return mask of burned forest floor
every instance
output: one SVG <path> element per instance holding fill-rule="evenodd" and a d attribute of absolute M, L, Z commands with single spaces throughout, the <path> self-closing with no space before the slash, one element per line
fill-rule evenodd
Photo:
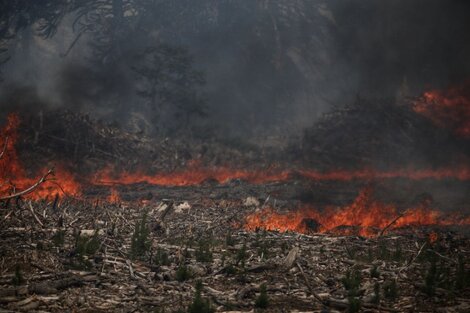
<path fill-rule="evenodd" d="M 442 129 L 405 106 L 391 106 L 360 101 L 355 104 L 333 112 L 307 131 L 300 142 L 285 148 L 201 138 L 147 138 L 139 133 L 130 133 L 80 114 L 60 110 L 27 116 L 11 115 L 0 137 L 4 153 L 1 165 L 3 199 L 0 203 L 0 312 L 234 312 L 470 312 L 470 219 L 468 215 L 470 182 L 468 138 L 453 137 L 452 130 Z M 52 167 L 56 176 L 48 182 L 38 179 Z M 299 218 L 301 229 L 285 227 L 292 218 Z M 39 181 L 44 183 L 28 194 L 15 192 L 28 189 Z M 362 234 L 361 229 L 367 223 L 375 227 L 372 233 Z M 336 218 L 333 232 L 321 230 Z M 259 224 L 249 224 L 249 217 L 255 216 Z"/>
<path fill-rule="evenodd" d="M 180 191 L 173 198 L 154 200 L 110 203 L 103 201 L 85 201 L 72 199 L 32 201 L 23 199 L 2 203 L 0 211 L 0 312 L 211 312 L 215 311 L 272 312 L 470 312 L 470 270 L 467 265 L 470 258 L 470 238 L 456 229 L 426 226 L 387 231 L 380 236 L 368 237 L 269 231 L 247 231 L 244 225 L 246 216 L 262 209 L 264 200 L 240 194 L 236 197 L 201 195 L 191 198 Z"/>

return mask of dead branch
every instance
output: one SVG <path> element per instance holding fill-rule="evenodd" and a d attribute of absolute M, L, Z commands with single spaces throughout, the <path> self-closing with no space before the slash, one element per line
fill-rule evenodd
<path fill-rule="evenodd" d="M 297 261 L 295 262 L 301 273 L 306 285 L 310 292 L 314 297 L 314 298 L 322 304 L 326 306 L 328 306 L 329 305 L 328 300 L 323 299 L 314 291 L 312 286 L 311 286 L 307 277 L 300 264 Z"/>
<path fill-rule="evenodd" d="M 420 248 L 416 256 L 405 266 L 400 269 L 398 273 L 399 273 L 405 269 L 411 266 L 416 260 L 420 255 L 422 252 L 424 247 L 426 246 L 427 242 L 424 242 L 422 246 Z"/>
<path fill-rule="evenodd" d="M 40 227 L 45 226 L 43 224 L 34 211 L 32 204 L 31 200 L 30 202 L 29 200 L 29 208 L 33 216 L 38 223 L 39 224 L 42 226 Z"/>
<path fill-rule="evenodd" d="M 386 230 L 390 228 L 393 225 L 401 218 L 408 213 L 408 210 L 407 210 L 400 214 L 386 226 L 384 227 L 380 233 L 379 232 L 378 238 L 382 237 Z"/>
<path fill-rule="evenodd" d="M 458 262 L 457 261 L 447 257 L 432 249 L 427 249 L 427 251 L 433 253 L 441 258 L 446 260 L 452 263 L 453 263 L 457 264 Z"/>
<path fill-rule="evenodd" d="M 54 174 L 54 171 L 51 169 L 43 176 L 33 185 L 26 189 L 22 191 L 8 196 L 2 197 L 1 196 L 0 201 L 2 201 L 10 199 L 17 198 L 30 193 L 40 186 L 42 184 L 47 181 L 47 179 L 49 176 Z"/>
<path fill-rule="evenodd" d="M 0 158 L 1 160 L 4 155 L 6 151 L 8 143 L 9 138 L 8 135 L 5 139 L 5 142 L 2 150 L 0 154 Z"/>

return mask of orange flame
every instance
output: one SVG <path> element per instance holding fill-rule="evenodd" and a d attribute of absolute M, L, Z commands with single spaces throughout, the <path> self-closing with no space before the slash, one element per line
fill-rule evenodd
<path fill-rule="evenodd" d="M 421 96 L 419 100 L 413 103 L 413 107 L 414 111 L 430 119 L 435 124 L 440 127 L 446 127 L 451 129 L 456 134 L 463 137 L 470 138 L 470 80 L 463 84 L 444 90 L 434 90 L 426 92 Z"/>
<path fill-rule="evenodd" d="M 213 180 L 219 183 L 226 183 L 232 180 L 239 179 L 246 181 L 252 184 L 260 184 L 283 181 L 289 181 L 296 175 L 308 179 L 320 181 L 322 180 L 333 181 L 370 180 L 382 179 L 405 178 L 414 180 L 433 179 L 445 179 L 470 180 L 470 168 L 462 166 L 453 169 L 449 168 L 444 168 L 429 170 L 407 170 L 385 171 L 383 172 L 371 170 L 343 171 L 320 172 L 313 170 L 250 170 L 235 169 L 224 167 L 217 167 L 207 168 L 197 165 L 190 165 L 187 169 L 167 173 L 147 174 L 143 172 L 118 172 L 109 167 L 97 172 L 95 176 L 92 180 L 93 184 L 115 185 L 128 185 L 140 183 L 146 183 L 151 185 L 172 186 L 188 186 L 199 185 L 206 181 Z"/>
<path fill-rule="evenodd" d="M 258 184 L 276 181 L 284 181 L 289 179 L 290 175 L 289 171 L 272 172 L 258 171 L 252 171 L 220 167 L 208 168 L 201 167 L 198 165 L 191 165 L 186 169 L 168 173 L 160 173 L 151 175 L 141 172 L 125 172 L 117 173 L 111 168 L 106 168 L 98 172 L 95 176 L 93 182 L 97 184 L 118 184 L 127 185 L 139 183 L 146 183 L 152 185 L 175 186 L 187 186 L 198 185 L 209 180 L 214 180 L 219 183 L 225 183 L 231 180 L 241 179 L 254 184 Z"/>
<path fill-rule="evenodd" d="M 112 188 L 111 191 L 110 195 L 108 196 L 107 201 L 111 203 L 118 203 L 122 202 L 121 200 L 120 193 L 114 188 Z"/>
<path fill-rule="evenodd" d="M 360 192 L 358 196 L 353 203 L 347 206 L 338 208 L 326 208 L 323 212 L 310 208 L 302 208 L 286 214 L 277 213 L 273 209 L 268 208 L 247 216 L 245 226 L 246 230 L 267 229 L 265 230 L 292 231 L 303 233 L 317 232 L 322 233 L 347 234 L 351 232 L 350 228 L 343 226 L 358 227 L 358 234 L 365 236 L 371 236 L 389 225 L 400 215 L 400 211 L 394 206 L 381 203 L 372 199 L 372 191 L 369 187 Z M 394 229 L 407 226 L 430 225 L 470 225 L 470 217 L 464 218 L 454 215 L 443 215 L 438 211 L 427 208 L 424 204 L 418 207 L 406 210 L 402 217 L 397 219 L 389 228 Z"/>
<path fill-rule="evenodd" d="M 434 231 L 430 233 L 428 237 L 429 239 L 429 241 L 431 244 L 436 242 L 439 238 L 439 235 L 435 232 Z"/>
<path fill-rule="evenodd" d="M 309 169 L 291 170 L 285 170 L 277 168 L 271 168 L 264 170 L 235 169 L 227 167 L 204 167 L 196 162 L 191 162 L 186 169 L 168 173 L 149 174 L 143 171 L 129 172 L 117 171 L 111 167 L 104 168 L 91 177 L 80 180 L 90 185 L 97 184 L 112 185 L 116 184 L 125 185 L 140 183 L 145 183 L 153 185 L 174 186 L 184 186 L 197 185 L 209 180 L 213 180 L 219 183 L 225 183 L 235 179 L 241 179 L 253 184 L 260 184 L 281 181 L 287 181 L 297 177 L 302 177 L 313 180 L 325 180 L 344 181 L 404 178 L 417 180 L 426 179 L 447 179 L 470 180 L 470 166 L 461 166 L 457 168 L 446 168 L 427 170 L 419 170 L 405 169 L 390 171 L 376 171 L 369 169 L 350 171 L 340 170 L 324 172 Z M 27 188 L 37 182 L 37 178 L 33 178 L 25 172 L 16 151 L 15 146 L 18 139 L 18 129 L 20 122 L 17 114 L 11 114 L 8 118 L 8 123 L 0 132 L 0 148 L 5 146 L 5 154 L 0 161 L 1 174 L 0 195 L 5 195 Z M 43 184 L 28 196 L 35 199 L 43 198 L 61 191 L 69 195 L 80 196 L 85 186 L 81 185 L 74 174 L 66 170 L 64 166 L 56 166 L 57 176 L 55 181 Z M 117 200 L 119 195 L 115 190 L 109 199 L 111 201 Z M 48 172 L 44 168 L 41 173 Z"/>
<path fill-rule="evenodd" d="M 466 166 L 461 166 L 456 168 L 450 168 L 428 169 L 422 170 L 402 169 L 391 171 L 378 171 L 366 169 L 354 171 L 335 171 L 323 173 L 313 170 L 299 170 L 299 174 L 304 177 L 314 180 L 333 180 L 340 181 L 363 180 L 385 179 L 404 178 L 413 180 L 434 179 L 442 179 L 451 178 L 461 180 L 470 180 L 470 168 Z"/>
<path fill-rule="evenodd" d="M 17 114 L 9 114 L 6 126 L 0 132 L 0 147 L 5 147 L 5 152 L 3 156 L 0 160 L 0 179 L 1 183 L 0 188 L 0 197 L 22 191 L 37 183 L 40 177 L 30 177 L 26 172 L 19 158 L 15 147 L 18 139 L 18 128 L 21 123 Z M 31 193 L 24 196 L 33 199 L 40 199 L 59 192 L 63 192 L 69 195 L 80 195 L 81 191 L 81 186 L 75 179 L 74 175 L 59 166 L 55 170 L 60 174 L 53 179 L 42 184 Z M 39 172 L 45 173 L 49 170 L 45 168 Z"/>

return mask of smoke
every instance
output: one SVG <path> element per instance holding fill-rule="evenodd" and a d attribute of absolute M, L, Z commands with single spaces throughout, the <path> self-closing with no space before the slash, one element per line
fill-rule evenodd
<path fill-rule="evenodd" d="M 459 83 L 468 78 L 470 73 L 470 35 L 468 31 L 470 23 L 467 17 L 470 10 L 470 2 L 458 0 L 442 1 L 437 0 L 397 1 L 374 1 L 368 0 L 359 2 L 350 1 L 332 1 L 331 6 L 338 24 L 337 37 L 339 60 L 346 63 L 345 67 L 358 73 L 355 89 L 360 93 L 384 96 L 391 96 L 404 81 L 411 93 L 418 93 L 429 87 L 440 88 Z"/>
<path fill-rule="evenodd" d="M 470 75 L 470 22 L 467 17 L 470 5 L 466 0 L 409 0 L 378 1 L 330 0 L 222 1 L 202 0 L 198 1 L 176 0 L 163 2 L 146 17 L 145 23 L 151 27 L 147 34 L 142 29 L 121 42 L 121 50 L 131 54 L 151 43 L 160 42 L 171 45 L 187 47 L 194 60 L 193 67 L 205 73 L 206 85 L 201 91 L 205 92 L 208 115 L 205 122 L 227 136 L 295 135 L 314 123 L 321 115 L 332 107 L 351 103 L 358 94 L 368 97 L 394 98 L 400 90 L 412 95 L 417 95 L 427 88 L 443 87 L 467 79 Z M 136 91 L 139 84 L 125 56 L 119 62 L 98 65 L 92 61 L 91 38 L 84 35 L 71 47 L 78 34 L 72 30 L 73 13 L 68 15 L 59 26 L 57 34 L 48 40 L 35 37 L 31 29 L 24 30 L 16 39 L 10 50 L 11 59 L 2 69 L 4 80 L 0 99 L 2 108 L 62 107 L 85 112 L 100 118 L 117 119 L 124 125 L 131 116 L 148 116 L 150 111 Z"/>

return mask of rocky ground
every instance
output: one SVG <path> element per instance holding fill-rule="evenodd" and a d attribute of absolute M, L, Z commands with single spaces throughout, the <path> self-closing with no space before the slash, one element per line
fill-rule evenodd
<path fill-rule="evenodd" d="M 246 215 L 259 209 L 264 204 L 245 200 L 201 197 L 182 202 L 170 199 L 130 205 L 122 203 L 111 204 L 98 201 L 87 202 L 74 200 L 31 202 L 24 200 L 2 203 L 0 210 L 0 312 L 199 312 L 224 311 L 306 312 L 470 312 L 470 306 L 470 239 L 450 229 L 413 228 L 385 234 L 382 238 L 269 232 L 246 232 L 243 227 Z"/>

